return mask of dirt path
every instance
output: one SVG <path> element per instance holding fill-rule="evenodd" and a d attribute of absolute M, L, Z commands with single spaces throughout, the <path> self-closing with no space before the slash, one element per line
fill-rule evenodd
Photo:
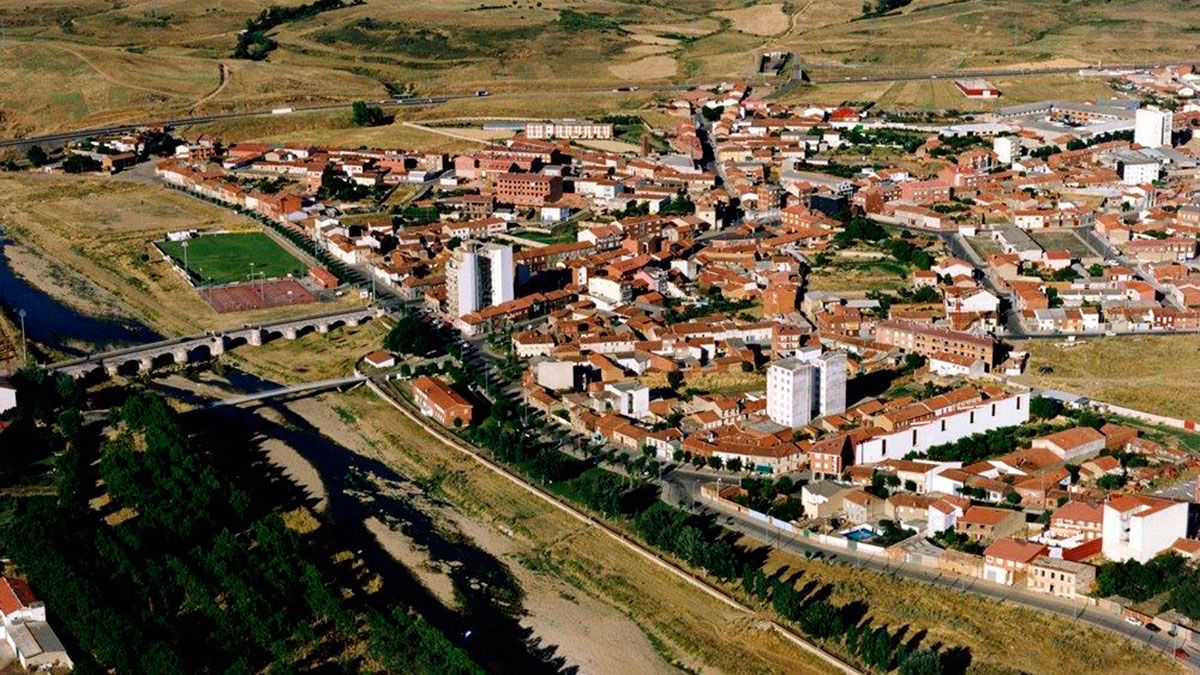
<path fill-rule="evenodd" d="M 401 125 L 425 132 L 442 135 L 448 137 L 480 144 L 485 145 L 490 145 L 493 141 L 484 140 L 464 134 L 456 133 L 435 127 L 431 127 L 411 122 L 404 121 Z"/>
<path fill-rule="evenodd" d="M 218 62 L 219 79 L 218 86 L 212 91 L 194 103 L 191 107 L 193 110 L 198 108 L 212 99 L 219 95 L 226 86 L 231 78 L 231 72 L 223 62 Z"/>

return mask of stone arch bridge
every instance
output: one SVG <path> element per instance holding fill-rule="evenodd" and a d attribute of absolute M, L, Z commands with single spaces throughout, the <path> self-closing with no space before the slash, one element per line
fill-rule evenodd
<path fill-rule="evenodd" d="M 240 329 L 210 332 L 200 336 L 185 337 L 99 353 L 81 358 L 49 365 L 47 369 L 79 379 L 101 372 L 110 377 L 120 372 L 148 372 L 156 368 L 171 364 L 179 365 L 213 358 L 222 354 L 227 350 L 245 344 L 259 346 L 271 340 L 280 338 L 292 340 L 308 332 L 326 333 L 340 326 L 353 327 L 383 315 L 385 310 L 375 307 L 366 307 L 353 310 L 330 313 L 267 324 L 246 326 Z"/>

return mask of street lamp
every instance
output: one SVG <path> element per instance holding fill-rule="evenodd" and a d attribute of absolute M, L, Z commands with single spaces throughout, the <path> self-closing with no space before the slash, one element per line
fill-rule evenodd
<path fill-rule="evenodd" d="M 25 323 L 26 311 L 25 309 L 18 309 L 18 315 L 20 320 L 21 332 L 22 360 L 22 365 L 28 365 L 27 352 Z"/>

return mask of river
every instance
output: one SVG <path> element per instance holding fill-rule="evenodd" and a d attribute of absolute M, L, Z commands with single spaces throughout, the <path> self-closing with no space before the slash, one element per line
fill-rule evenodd
<path fill-rule="evenodd" d="M 10 260 L 4 253 L 4 248 L 12 243 L 0 229 L 0 303 L 13 321 L 19 324 L 18 311 L 26 311 L 24 323 L 27 338 L 31 341 L 72 356 L 86 355 L 80 345 L 89 345 L 96 348 L 109 348 L 157 341 L 163 338 L 146 325 L 125 319 L 89 315 L 62 303 L 49 294 L 31 284 L 14 270 Z"/>

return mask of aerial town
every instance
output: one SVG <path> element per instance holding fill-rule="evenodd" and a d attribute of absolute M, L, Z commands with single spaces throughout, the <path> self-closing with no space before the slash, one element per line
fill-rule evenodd
<path fill-rule="evenodd" d="M 914 116 L 859 103 L 781 104 L 755 83 L 734 80 L 661 92 L 650 108 L 658 125 L 628 114 L 572 118 L 466 118 L 426 125 L 445 133 L 488 132 L 470 148 L 447 151 L 293 142 L 246 142 L 160 123 L 75 139 L 9 171 L 46 181 L 77 173 L 201 205 L 215 213 L 216 226 L 159 228 L 138 254 L 226 325 L 107 350 L 47 353 L 31 380 L 22 312 L 6 356 L 16 367 L 0 381 L 0 447 L 25 425 L 62 436 L 60 456 L 83 452 L 64 409 L 136 457 L 179 432 L 148 396 L 212 385 L 227 361 L 249 370 L 260 353 L 322 335 L 326 343 L 382 323 L 385 338 L 338 354 L 343 371 L 255 389 L 214 404 L 180 397 L 171 414 L 220 417 L 219 409 L 368 389 L 390 412 L 546 501 L 588 520 L 694 587 L 767 617 L 815 663 L 795 672 L 975 672 L 950 657 L 954 644 L 921 642 L 852 616 L 851 602 L 807 597 L 747 560 L 743 548 L 799 558 L 1008 605 L 1155 655 L 1147 670 L 1200 668 L 1200 407 L 1188 419 L 1034 383 L 1057 364 L 1032 360 L 1028 344 L 1053 345 L 1064 358 L 1094 341 L 1200 333 L 1200 106 L 1193 102 L 1200 71 L 1191 65 L 1080 72 L 1110 81 L 1112 97 L 1011 104 L 986 75 L 952 80 L 962 102 L 997 101 L 989 112 Z M 84 659 L 111 672 L 167 672 L 117 654 L 62 613 L 90 615 L 100 604 L 60 606 L 67 584 L 102 583 L 30 557 L 41 549 L 23 543 L 0 562 L 0 630 L 15 668 L 64 672 Z M 148 501 L 131 500 L 128 484 L 153 472 L 129 459 L 86 461 L 71 471 L 100 477 L 77 498 L 113 530 L 160 517 Z M 386 659 L 386 628 L 370 626 L 369 672 L 477 672 L 451 663 L 457 648 L 484 671 L 515 672 L 521 660 L 444 617 L 427 619 L 445 634 L 446 661 L 415 667 Z M 171 552 L 170 565 L 111 579 L 180 587 L 187 622 L 245 598 L 185 590 L 215 570 Z M 323 658 L 352 653 L 355 630 L 330 618 L 333 604 L 356 608 L 375 591 L 320 594 L 305 585 L 306 600 L 340 637 L 318 640 Z M 96 534 L 101 556 L 114 561 L 139 549 L 119 536 Z M 330 357 L 309 346 L 292 353 L 294 373 Z M 268 662 L 228 660 L 260 671 L 287 652 L 266 650 Z M 167 662 L 189 671 L 191 641 Z M 379 114 L 376 102 L 355 102 L 354 116 Z M 258 550 L 275 551 L 275 540 L 254 529 Z M 360 494 L 372 480 L 360 476 L 342 492 Z M 304 654 L 295 672 L 316 669 L 316 655 Z M 333 403 L 336 417 L 353 428 L 355 415 Z M 171 643 L 153 630 L 127 639 Z M 252 624 L 263 646 L 275 628 Z M 180 481 L 214 486 L 217 474 Z M 1094 662 L 1098 672 L 1134 672 Z"/>

